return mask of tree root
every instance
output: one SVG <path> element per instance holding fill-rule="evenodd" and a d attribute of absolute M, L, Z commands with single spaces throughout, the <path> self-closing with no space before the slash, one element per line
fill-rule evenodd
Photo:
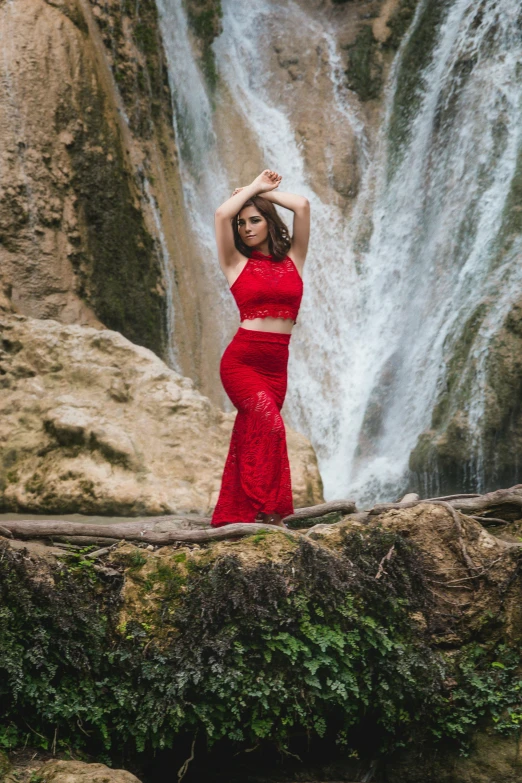
<path fill-rule="evenodd" d="M 186 774 L 188 770 L 190 763 L 194 760 L 195 754 L 195 745 L 198 731 L 196 730 L 193 740 L 191 748 L 191 754 L 185 761 L 177 773 L 178 783 L 180 783 Z"/>

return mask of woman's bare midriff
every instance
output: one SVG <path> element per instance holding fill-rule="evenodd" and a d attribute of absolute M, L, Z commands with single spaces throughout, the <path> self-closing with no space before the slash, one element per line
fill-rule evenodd
<path fill-rule="evenodd" d="M 269 317 L 244 320 L 240 324 L 240 326 L 245 329 L 290 334 L 295 321 L 291 319 Z"/>

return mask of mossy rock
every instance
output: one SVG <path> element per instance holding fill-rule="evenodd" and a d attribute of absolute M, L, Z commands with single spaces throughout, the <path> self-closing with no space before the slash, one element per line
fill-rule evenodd
<path fill-rule="evenodd" d="M 220 0 L 184 0 L 187 11 L 189 26 L 199 42 L 201 47 L 199 59 L 200 65 L 208 85 L 212 91 L 216 88 L 218 79 L 215 58 L 212 48 L 213 41 L 222 32 L 222 9 Z"/>
<path fill-rule="evenodd" d="M 49 748 L 56 728 L 64 743 L 90 752 L 146 758 L 162 748 L 172 748 L 178 768 L 187 756 L 184 743 L 198 730 L 210 747 L 218 746 L 232 758 L 244 748 L 279 746 L 290 750 L 308 742 L 344 743 L 361 754 L 367 753 L 365 737 L 372 736 L 372 752 L 384 756 L 413 737 L 420 743 L 439 735 L 454 740 L 494 710 L 507 710 L 513 693 L 513 673 L 519 663 L 516 652 L 491 641 L 449 656 L 432 643 L 430 633 L 440 634 L 441 615 L 434 611 L 424 555 L 408 537 L 376 526 L 366 529 L 348 522 L 314 541 L 278 530 L 232 542 L 218 542 L 206 547 L 166 547 L 153 551 L 123 542 L 110 554 L 108 574 L 78 552 L 55 564 L 0 541 L 0 702 L 3 724 L 10 727 L 11 744 L 25 736 L 25 716 L 30 713 L 33 732 Z M 492 621 L 474 622 L 472 628 L 486 640 Z M 480 703 L 470 702 L 470 688 L 480 680 Z M 459 682 L 450 702 L 445 682 Z M 0 740 L 5 744 L 7 735 L 0 729 Z"/>
<path fill-rule="evenodd" d="M 155 241 L 146 228 L 143 214 L 136 204 L 135 184 L 124 160 L 122 142 L 108 117 L 106 99 L 100 89 L 83 93 L 82 101 L 84 122 L 77 128 L 69 148 L 73 172 L 72 184 L 75 192 L 83 242 L 71 258 L 78 274 L 80 295 L 90 304 L 102 322 L 109 328 L 120 332 L 137 344 L 150 348 L 162 357 L 165 347 L 166 313 L 161 270 Z M 56 116 L 56 133 L 68 128 L 72 118 L 72 107 L 62 103 Z"/>
<path fill-rule="evenodd" d="M 413 19 L 419 0 L 400 0 L 400 1 L 388 20 L 387 25 L 391 32 L 385 43 L 386 47 L 397 50 Z"/>
<path fill-rule="evenodd" d="M 491 338 L 482 379 L 485 402 L 483 414 L 476 430 L 470 426 L 470 410 L 477 380 L 476 343 L 481 325 L 488 312 L 486 303 L 479 304 L 464 325 L 459 338 L 451 349 L 445 376 L 433 411 L 430 429 L 421 434 L 410 456 L 411 486 L 430 495 L 493 490 L 499 486 L 512 486 L 520 481 L 519 467 L 522 457 L 522 300 L 514 302 L 496 333 Z"/>
<path fill-rule="evenodd" d="M 424 86 L 423 74 L 431 59 L 437 40 L 438 32 L 447 12 L 452 4 L 452 0 L 441 0 L 437 2 L 429 2 L 425 4 L 417 19 L 415 26 L 403 50 L 396 78 L 397 82 L 388 131 L 391 148 L 393 153 L 390 157 L 388 169 L 388 179 L 390 179 L 401 161 L 410 133 L 411 125 L 418 111 L 422 98 Z M 391 46 L 396 39 L 394 33 L 388 42 Z M 393 29 L 393 17 L 389 23 Z M 413 8 L 409 9 L 413 17 Z M 411 17 L 407 23 L 411 24 Z"/>
<path fill-rule="evenodd" d="M 349 64 L 346 73 L 348 87 L 356 92 L 363 101 L 379 97 L 382 87 L 382 66 L 379 53 L 379 45 L 373 36 L 371 25 L 364 25 L 358 34 L 354 43 L 348 47 L 348 60 Z"/>

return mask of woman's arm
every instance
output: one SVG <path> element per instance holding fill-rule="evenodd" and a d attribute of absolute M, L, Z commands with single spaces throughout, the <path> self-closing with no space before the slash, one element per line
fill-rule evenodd
<path fill-rule="evenodd" d="M 288 209 L 294 212 L 293 234 L 291 248 L 289 254 L 301 271 L 304 264 L 308 248 L 310 228 L 310 205 L 308 199 L 302 196 L 290 193 L 278 192 L 261 193 L 260 195 L 278 205 Z"/>
<path fill-rule="evenodd" d="M 215 230 L 219 261 L 222 268 L 231 266 L 235 266 L 241 255 L 235 246 L 233 229 L 230 220 L 239 212 L 246 201 L 253 196 L 260 195 L 277 188 L 282 178 L 279 174 L 271 170 L 265 170 L 249 185 L 235 191 L 233 195 L 218 208 L 215 213 Z"/>

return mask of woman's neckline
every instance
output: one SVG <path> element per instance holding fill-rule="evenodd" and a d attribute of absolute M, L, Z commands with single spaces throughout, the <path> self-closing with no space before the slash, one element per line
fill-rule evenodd
<path fill-rule="evenodd" d="M 247 268 L 249 262 L 252 258 L 273 260 L 271 255 L 267 256 L 257 251 L 253 250 L 251 255 L 247 258 L 247 262 L 234 282 L 229 287 L 230 291 L 234 287 Z M 293 266 L 295 271 L 300 279 L 303 280 L 302 276 L 292 258 L 288 255 L 282 260 L 289 259 Z M 258 255 L 253 256 L 254 253 Z"/>
<path fill-rule="evenodd" d="M 256 250 L 252 250 L 248 258 L 252 258 L 260 260 L 273 260 L 273 255 L 271 254 L 265 254 L 260 251 Z"/>

